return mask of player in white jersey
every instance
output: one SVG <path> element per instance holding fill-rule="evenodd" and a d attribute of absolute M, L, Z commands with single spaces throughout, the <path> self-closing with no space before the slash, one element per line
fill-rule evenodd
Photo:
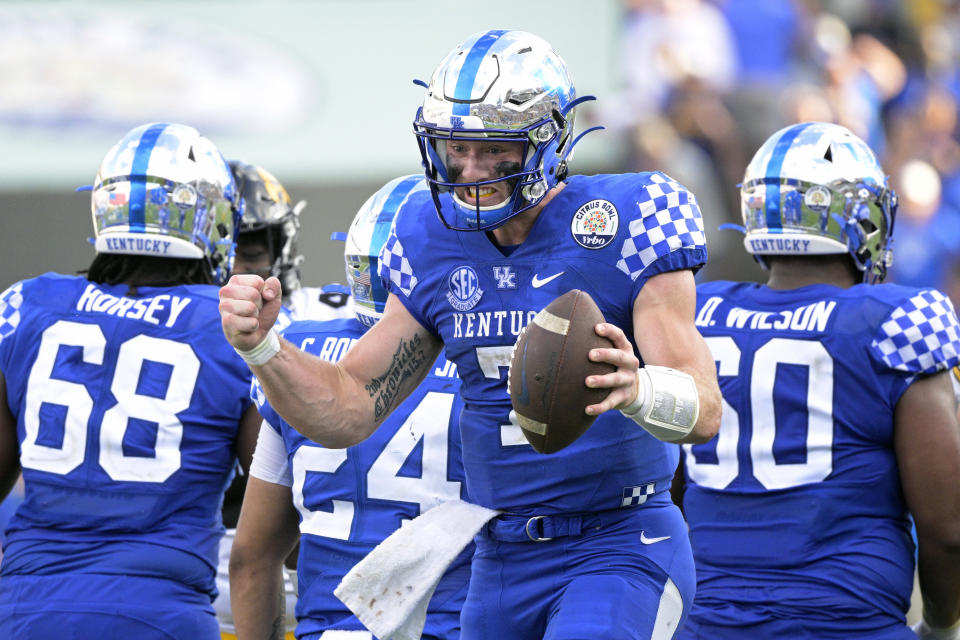
<path fill-rule="evenodd" d="M 17 283 L 0 296 L 0 498 L 22 467 L 26 495 L 7 527 L 0 588 L 0 637 L 27 640 L 57 638 L 149 638 L 209 640 L 219 636 L 213 607 L 218 542 L 223 532 L 220 514 L 221 495 L 237 459 L 247 466 L 261 419 L 249 399 L 250 371 L 212 324 L 218 319 L 216 288 L 229 274 L 241 204 L 229 168 L 213 144 L 188 125 L 155 122 L 131 129 L 105 156 L 92 187 L 91 204 L 97 254 L 84 276 L 49 273 Z"/>
<path fill-rule="evenodd" d="M 702 218 L 695 196 L 660 172 L 568 177 L 567 161 L 577 141 L 572 127 L 578 98 L 561 57 L 540 37 L 521 31 L 493 30 L 472 34 L 443 59 L 428 84 L 414 125 L 431 191 L 411 195 L 401 208 L 379 259 L 381 284 L 390 291 L 383 317 L 336 365 L 313 357 L 280 340 L 272 328 L 281 302 L 279 280 L 237 275 L 220 291 L 224 333 L 251 364 L 273 408 L 301 433 L 327 447 L 350 447 L 368 436 L 421 382 L 442 348 L 459 370 L 465 407 L 460 420 L 466 480 L 472 502 L 499 513 L 479 531 L 462 621 L 462 638 L 532 640 L 670 638 L 693 600 L 693 560 L 682 517 L 667 492 L 679 454 L 673 442 L 706 442 L 716 433 L 720 418 L 720 395 L 711 354 L 694 325 L 694 272 L 707 260 Z M 523 326 L 556 297 L 574 288 L 589 292 L 608 321 L 596 327 L 615 347 L 590 351 L 589 358 L 614 365 L 614 373 L 584 379 L 585 386 L 609 390 L 602 402 L 584 408 L 598 419 L 575 444 L 550 456 L 535 452 L 511 422 L 506 373 L 511 351 Z"/>

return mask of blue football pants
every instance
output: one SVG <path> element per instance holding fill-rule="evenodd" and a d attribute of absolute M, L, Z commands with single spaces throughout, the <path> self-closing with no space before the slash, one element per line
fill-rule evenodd
<path fill-rule="evenodd" d="M 468 595 L 461 618 L 463 640 L 484 640 L 506 638 L 517 640 L 670 640 L 689 609 L 695 590 L 695 570 L 686 525 L 678 509 L 663 495 L 641 506 L 596 514 L 584 514 L 573 526 L 552 517 L 541 522 L 501 515 L 478 535 Z M 535 537 L 553 537 L 545 542 L 521 541 L 529 531 Z"/>
<path fill-rule="evenodd" d="M 174 581 L 157 578 L 94 574 L 65 574 L 37 576 L 9 575 L 0 578 L 0 638 L 16 638 L 20 640 L 90 640 L 129 640 L 136 638 L 171 640 L 216 640 L 220 638 L 219 627 L 208 595 Z"/>

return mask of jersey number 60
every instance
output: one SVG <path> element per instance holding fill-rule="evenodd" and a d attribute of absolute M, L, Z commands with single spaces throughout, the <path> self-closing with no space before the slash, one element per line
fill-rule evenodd
<path fill-rule="evenodd" d="M 819 341 L 773 338 L 756 351 L 751 369 L 744 382 L 749 391 L 752 430 L 748 449 L 754 477 L 767 490 L 783 489 L 824 480 L 832 472 L 834 360 Z M 805 450 L 805 462 L 779 463 L 774 456 L 774 441 L 777 429 L 774 396 L 777 368 L 781 364 L 800 365 L 810 368 L 806 393 L 807 429 L 806 442 L 793 444 Z M 721 424 L 716 443 L 716 462 L 697 461 L 696 454 L 699 448 L 710 445 L 684 445 L 686 470 L 691 479 L 702 486 L 717 489 L 724 489 L 739 475 L 741 465 L 738 456 L 738 446 L 741 433 L 741 415 L 723 398 Z M 718 377 L 740 375 L 741 352 L 732 337 L 706 337 L 707 343 L 718 365 Z"/>

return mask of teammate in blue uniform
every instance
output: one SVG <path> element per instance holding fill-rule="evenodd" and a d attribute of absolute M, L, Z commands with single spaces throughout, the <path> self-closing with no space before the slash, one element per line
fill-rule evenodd
<path fill-rule="evenodd" d="M 239 638 L 276 637 L 277 575 L 284 558 L 300 535 L 298 570 L 297 638 L 320 638 L 327 629 L 356 631 L 357 640 L 371 635 L 332 593 L 344 575 L 381 541 L 406 521 L 444 501 L 459 499 L 465 494 L 460 449 L 458 418 L 462 407 L 455 367 L 441 356 L 421 384 L 368 440 L 347 449 L 323 449 L 294 430 L 273 411 L 261 393 L 255 393 L 264 420 L 232 554 L 231 577 Z M 335 363 L 381 317 L 387 293 L 376 278 L 377 259 L 400 203 L 412 192 L 426 189 L 422 175 L 394 179 L 371 196 L 356 216 L 347 237 L 345 251 L 347 278 L 353 292 L 355 318 L 326 321 L 297 321 L 285 329 L 283 337 L 310 353 Z M 443 578 L 428 611 L 425 639 L 448 640 L 459 637 L 459 617 L 469 578 L 469 555 L 466 551 Z"/>
<path fill-rule="evenodd" d="M 10 480 L 22 468 L 26 497 L 8 526 L 0 582 L 0 638 L 219 638 L 212 606 L 217 547 L 221 535 L 220 500 L 236 457 L 249 463 L 260 419 L 249 397 L 250 370 L 211 324 L 217 320 L 217 286 L 229 271 L 240 204 L 228 166 L 214 145 L 185 125 L 157 123 L 138 126 L 123 137 L 106 155 L 93 185 L 92 208 L 97 253 L 85 277 L 50 273 L 12 285 L 0 298 L 0 367 L 4 400 L 0 408 L 0 487 L 5 495 Z"/>
<path fill-rule="evenodd" d="M 939 291 L 880 283 L 889 264 L 896 199 L 871 149 L 846 129 L 834 124 L 804 123 L 781 129 L 765 142 L 747 168 L 741 189 L 747 249 L 770 268 L 768 284 L 716 282 L 699 284 L 697 324 L 716 359 L 725 404 L 719 436 L 712 443 L 684 446 L 687 485 L 683 500 L 696 560 L 698 586 L 693 611 L 680 635 L 682 639 L 815 638 L 907 639 L 915 636 L 905 624 L 915 567 L 910 514 L 916 526 L 925 622 L 921 638 L 960 637 L 960 482 L 960 436 L 949 370 L 958 363 L 960 328 L 951 302 Z M 801 203 L 792 222 L 783 211 L 791 198 Z"/>
<path fill-rule="evenodd" d="M 567 159 L 575 144 L 573 121 L 578 100 L 562 60 L 543 39 L 517 30 L 477 32 L 449 54 L 433 74 L 414 124 L 431 191 L 411 195 L 401 209 L 380 258 L 380 275 L 391 289 L 383 317 L 336 366 L 308 357 L 270 331 L 279 305 L 277 280 L 237 275 L 220 292 L 225 335 L 252 365 L 274 409 L 302 434 L 329 447 L 349 446 L 365 438 L 428 373 L 442 346 L 459 371 L 465 405 L 460 421 L 468 492 L 473 502 L 502 511 L 478 535 L 468 596 L 462 615 L 462 637 L 470 639 L 670 638 L 692 601 L 695 579 L 686 526 L 667 493 L 680 451 L 669 442 L 706 442 L 719 427 L 720 397 L 711 355 L 694 325 L 695 295 L 693 272 L 707 260 L 701 216 L 694 196 L 663 173 L 567 177 Z M 611 389 L 605 400 L 584 410 L 600 417 L 578 441 L 555 455 L 536 454 L 511 418 L 506 372 L 515 339 L 533 316 L 556 297 L 577 287 L 592 295 L 607 319 L 596 331 L 612 340 L 615 348 L 594 350 L 589 357 L 615 365 L 615 373 L 585 378 L 587 386 Z"/>

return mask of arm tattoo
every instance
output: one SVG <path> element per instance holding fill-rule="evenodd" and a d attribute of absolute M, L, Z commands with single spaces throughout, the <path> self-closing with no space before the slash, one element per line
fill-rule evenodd
<path fill-rule="evenodd" d="M 370 397 L 375 399 L 375 418 L 379 420 L 389 414 L 398 398 L 401 388 L 408 379 L 417 377 L 424 364 L 426 357 L 422 344 L 422 337 L 415 334 L 409 342 L 402 340 L 392 357 L 391 363 L 385 372 L 365 386 Z"/>

